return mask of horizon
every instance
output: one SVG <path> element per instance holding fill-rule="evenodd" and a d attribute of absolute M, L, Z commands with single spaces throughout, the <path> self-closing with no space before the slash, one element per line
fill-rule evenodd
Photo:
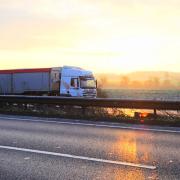
<path fill-rule="evenodd" d="M 159 73 L 159 74 L 163 73 L 167 73 L 180 74 L 180 70 L 179 72 L 177 71 L 165 71 L 149 70 L 146 71 L 142 70 L 134 70 L 136 71 L 118 72 L 100 72 L 102 71 L 98 72 L 94 72 L 94 74 L 99 75 L 104 75 L 108 74 L 117 75 L 127 75 L 137 73 Z M 28 69 L 35 69 L 52 68 L 59 67 L 57 66 L 47 67 L 47 66 L 45 67 L 28 67 L 20 68 L 22 67 L 14 68 L 1 68 L 0 71 L 3 70 L 1 71 L 8 70 L 13 70 Z M 93 72 L 93 69 L 84 69 L 87 70 L 92 70 Z M 72 64 L 71 66 L 73 66 Z M 75 65 L 74 67 L 76 67 Z"/>
<path fill-rule="evenodd" d="M 67 65 L 76 66 L 91 70 L 96 73 L 114 73 L 119 74 L 140 71 L 157 71 L 180 72 L 180 23 L 179 25 L 180 14 L 179 10 L 180 2 L 168 0 L 162 2 L 137 0 L 136 3 L 130 0 L 125 2 L 114 0 L 110 1 L 104 0 L 97 1 L 83 0 L 71 0 L 65 1 L 51 0 L 38 0 L 35 2 L 15 0 L 3 0 L 0 5 L 1 14 L 0 21 L 1 25 L 0 32 L 0 53 L 1 69 L 43 68 Z"/>

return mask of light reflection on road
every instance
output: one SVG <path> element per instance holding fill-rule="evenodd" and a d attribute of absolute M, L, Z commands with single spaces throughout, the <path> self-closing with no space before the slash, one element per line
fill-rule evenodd
<path fill-rule="evenodd" d="M 138 141 L 138 136 L 136 132 L 127 132 L 125 133 L 121 133 L 118 137 L 117 141 L 114 144 L 111 149 L 111 154 L 116 156 L 116 157 L 122 161 L 126 162 L 130 162 L 138 164 L 140 164 L 153 165 L 149 163 L 153 162 L 152 161 L 150 152 L 152 148 L 152 145 L 145 145 L 141 144 L 139 140 Z M 120 169 L 119 167 L 119 170 L 115 172 L 114 173 L 114 178 L 112 179 L 122 179 L 123 176 L 123 180 L 130 180 L 135 179 L 142 180 L 147 179 L 147 175 L 143 174 L 145 173 L 144 169 L 140 168 L 136 168 L 136 170 L 131 170 L 131 168 L 128 168 L 128 170 L 125 168 Z M 151 179 L 157 179 L 157 175 L 154 173 L 157 173 L 153 171 L 149 177 Z M 141 133 L 143 134 L 141 134 L 143 138 L 146 138 L 147 134 Z M 141 148 L 141 152 L 140 150 Z"/>

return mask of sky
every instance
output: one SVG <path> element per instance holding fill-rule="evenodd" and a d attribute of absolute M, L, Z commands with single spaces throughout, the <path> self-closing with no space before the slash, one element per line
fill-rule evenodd
<path fill-rule="evenodd" d="M 90 69 L 96 72 L 111 73 L 123 73 L 135 71 L 167 71 L 180 72 L 180 0 L 84 0 L 1 0 L 0 7 L 0 69 L 47 67 L 51 67 L 67 65 L 79 66 L 85 68 Z"/>

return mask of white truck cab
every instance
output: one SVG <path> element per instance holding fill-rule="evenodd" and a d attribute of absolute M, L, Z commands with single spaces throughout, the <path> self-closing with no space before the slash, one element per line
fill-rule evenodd
<path fill-rule="evenodd" d="M 65 66 L 60 69 L 61 73 L 60 71 L 60 95 L 66 96 L 77 97 L 96 97 L 97 95 L 97 82 L 94 77 L 92 72 L 76 67 L 69 66 Z"/>

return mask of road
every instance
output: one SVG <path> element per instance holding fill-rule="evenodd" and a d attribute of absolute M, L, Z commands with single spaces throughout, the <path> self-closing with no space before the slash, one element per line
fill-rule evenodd
<path fill-rule="evenodd" d="M 0 115 L 0 179 L 43 179 L 64 179 L 62 180 L 71 179 L 120 179 L 124 180 L 159 179 L 167 180 L 180 179 L 180 128 L 164 128 L 145 126 L 105 123 L 95 123 L 87 121 L 76 121 L 61 119 L 55 119 L 39 118 L 15 116 L 6 116 Z"/>

